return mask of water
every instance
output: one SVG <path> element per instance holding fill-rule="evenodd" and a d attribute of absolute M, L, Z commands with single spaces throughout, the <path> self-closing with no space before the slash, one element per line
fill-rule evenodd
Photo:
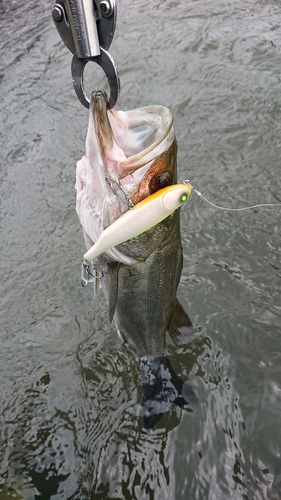
<path fill-rule="evenodd" d="M 83 155 L 88 115 L 73 92 L 70 74 L 71 56 L 57 34 L 51 18 L 49 1 L 2 0 L 0 4 L 1 175 L 1 316 L 0 499 L 77 499 L 276 500 L 281 498 L 281 434 L 280 427 L 281 393 L 280 207 L 237 213 L 217 211 L 193 194 L 182 211 L 184 267 L 178 296 L 199 330 L 192 344 L 181 349 L 168 344 L 169 358 L 175 371 L 192 386 L 200 402 L 189 412 L 175 410 L 166 415 L 149 437 L 140 434 L 139 362 L 135 354 L 120 343 L 113 326 L 107 321 L 107 310 L 102 297 L 93 303 L 91 286 L 80 288 L 80 265 L 85 246 L 75 209 L 75 163 Z M 118 0 L 118 27 L 111 49 L 120 73 L 122 88 L 119 104 L 121 110 L 156 103 L 172 108 L 178 142 L 179 179 L 188 178 L 208 198 L 219 205 L 239 207 L 248 204 L 280 202 L 281 110 L 281 3 L 276 1 L 156 1 L 133 2 Z M 107 84 L 99 68 L 92 67 L 85 75 L 87 92 Z"/>

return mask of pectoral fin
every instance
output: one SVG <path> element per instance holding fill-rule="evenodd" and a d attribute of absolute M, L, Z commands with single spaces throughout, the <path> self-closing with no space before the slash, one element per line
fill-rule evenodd
<path fill-rule="evenodd" d="M 190 341 L 193 334 L 193 329 L 192 324 L 190 319 L 184 310 L 177 298 L 176 297 L 175 303 L 170 322 L 168 329 L 168 332 L 171 338 L 176 345 L 182 345 L 187 343 Z"/>
<path fill-rule="evenodd" d="M 118 289 L 118 275 L 120 264 L 119 262 L 113 262 L 108 264 L 109 282 L 109 317 L 110 323 L 112 320 L 114 315 L 117 297 Z"/>

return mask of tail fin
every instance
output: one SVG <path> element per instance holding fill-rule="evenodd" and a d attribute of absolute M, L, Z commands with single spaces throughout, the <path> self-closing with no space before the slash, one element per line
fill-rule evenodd
<path fill-rule="evenodd" d="M 142 390 L 142 426 L 144 433 L 152 429 L 165 413 L 174 407 L 178 406 L 185 409 L 191 405 L 197 404 L 198 400 L 190 385 L 183 382 L 175 373 L 168 359 L 164 356 L 152 358 L 142 358 L 142 378 L 141 382 Z"/>

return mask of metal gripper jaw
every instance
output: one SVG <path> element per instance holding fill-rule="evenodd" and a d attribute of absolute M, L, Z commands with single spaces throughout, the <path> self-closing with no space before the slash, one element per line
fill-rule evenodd
<path fill-rule="evenodd" d="M 89 100 L 84 92 L 83 83 L 83 75 L 86 64 L 90 61 L 97 63 L 105 72 L 110 88 L 110 95 L 108 104 L 108 108 L 112 108 L 115 104 L 120 90 L 120 85 L 118 73 L 113 59 L 108 52 L 110 46 L 114 35 L 116 23 L 117 12 L 115 0 L 60 0 L 52 6 L 52 16 L 57 29 L 62 39 L 68 48 L 73 54 L 71 69 L 74 88 L 79 99 L 84 106 L 89 107 Z"/>

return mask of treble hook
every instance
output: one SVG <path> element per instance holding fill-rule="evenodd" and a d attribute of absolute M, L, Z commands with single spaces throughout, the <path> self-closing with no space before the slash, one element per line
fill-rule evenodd
<path fill-rule="evenodd" d="M 106 175 L 105 180 L 109 186 L 112 190 L 115 195 L 118 196 L 118 194 L 114 187 L 115 186 L 122 192 L 128 204 L 130 210 L 131 209 L 134 207 L 134 206 L 131 195 L 128 193 L 126 191 L 122 185 L 119 178 L 118 181 L 117 181 L 111 177 Z"/>
<path fill-rule="evenodd" d="M 87 260 L 83 258 L 82 260 L 81 277 L 81 283 L 83 287 L 87 286 L 88 283 L 93 282 L 94 282 L 99 279 L 103 278 L 104 274 L 102 272 L 98 272 L 97 270 L 93 268 L 93 263 L 88 261 Z"/>

